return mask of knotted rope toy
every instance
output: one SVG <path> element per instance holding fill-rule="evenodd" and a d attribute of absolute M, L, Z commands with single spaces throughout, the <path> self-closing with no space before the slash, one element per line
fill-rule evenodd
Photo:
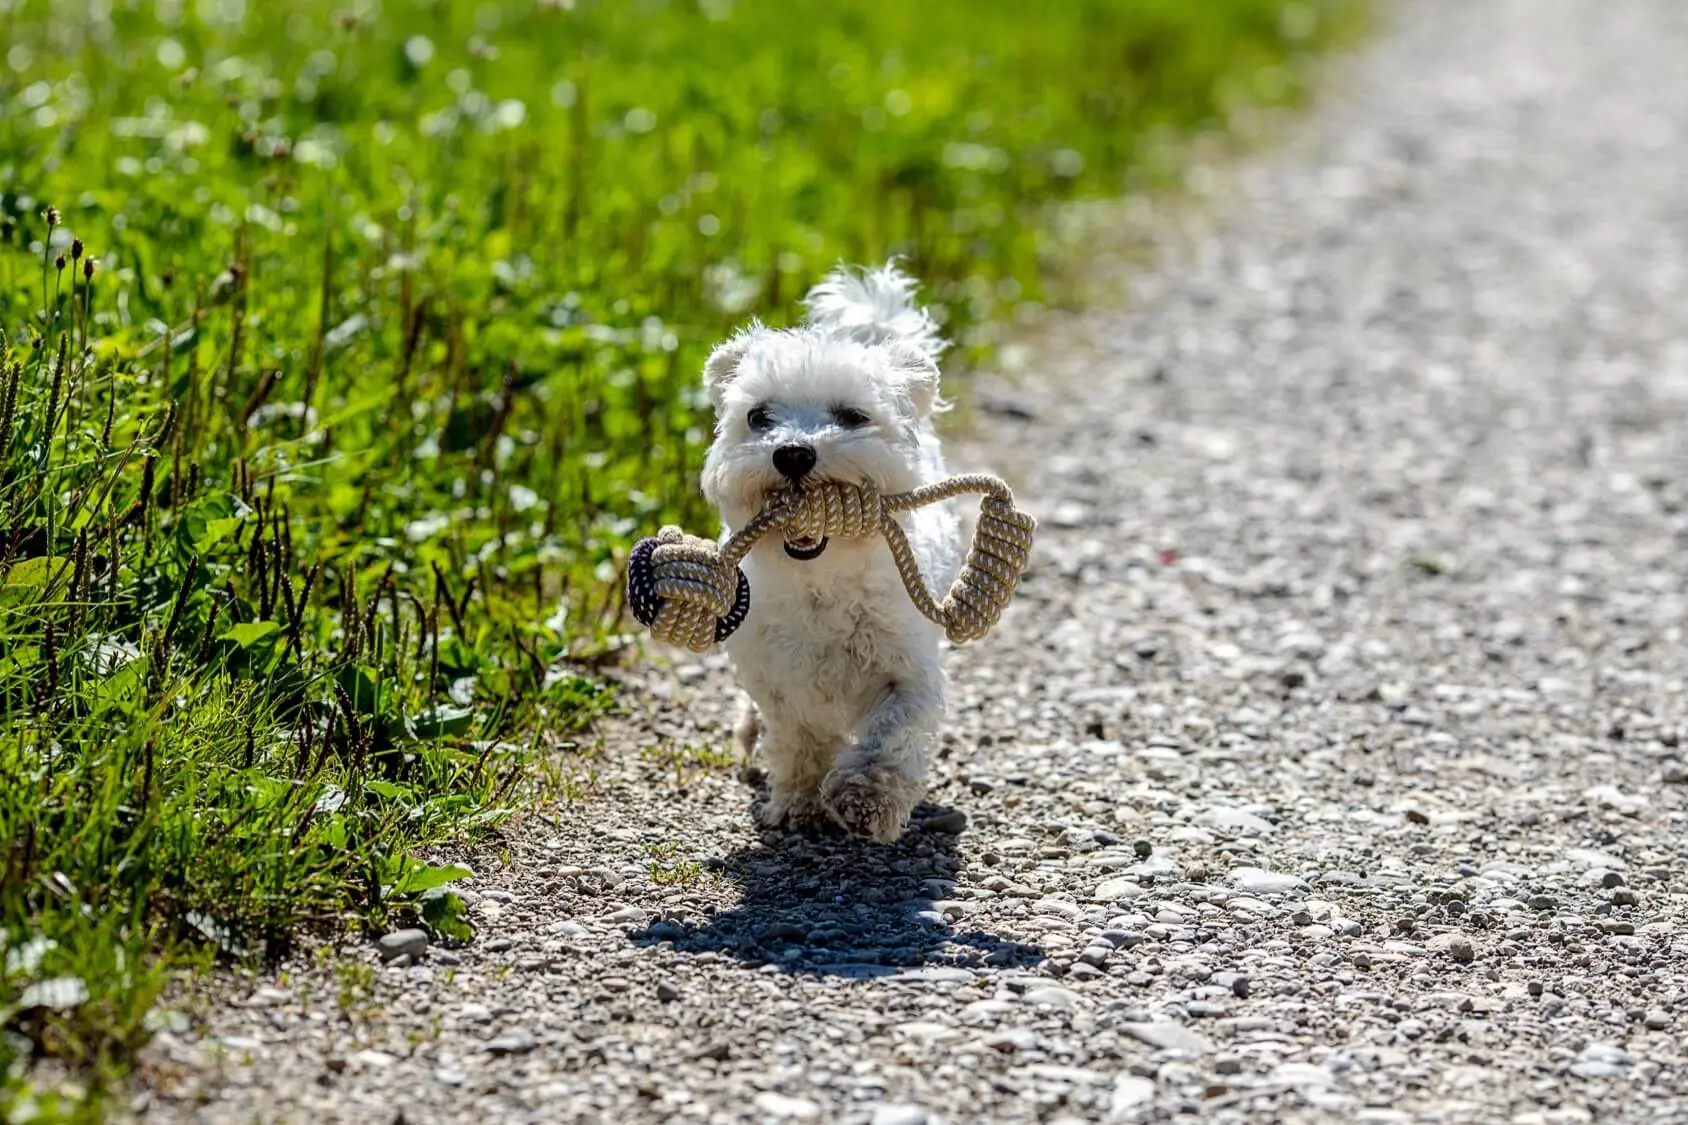
<path fill-rule="evenodd" d="M 1002 480 L 986 475 L 965 475 L 884 497 L 873 485 L 832 482 L 777 493 L 766 508 L 723 543 L 687 535 L 673 525 L 635 545 L 627 564 L 627 596 L 634 616 L 658 639 L 702 652 L 730 636 L 741 625 L 750 608 L 750 586 L 739 564 L 762 537 L 778 529 L 790 538 L 885 538 L 909 596 L 923 615 L 943 627 L 951 641 L 958 644 L 981 637 L 1000 619 L 1026 568 L 1037 520 L 1014 506 L 1012 492 Z M 941 604 L 928 589 L 906 535 L 893 515 L 972 492 L 982 493 L 979 524 L 964 564 Z"/>

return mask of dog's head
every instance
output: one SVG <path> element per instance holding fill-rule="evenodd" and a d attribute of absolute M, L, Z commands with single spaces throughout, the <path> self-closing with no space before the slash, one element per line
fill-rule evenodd
<path fill-rule="evenodd" d="M 763 508 L 772 493 L 822 481 L 871 482 L 886 494 L 919 485 L 918 467 L 924 443 L 931 441 L 930 415 L 938 404 L 939 372 L 932 358 L 901 342 L 866 344 L 843 339 L 812 328 L 776 330 L 754 325 L 717 347 L 705 365 L 705 382 L 717 415 L 715 439 L 707 457 L 702 480 L 704 493 L 730 527 L 739 527 Z M 817 557 L 826 547 L 825 541 L 787 541 L 786 553 L 797 560 Z"/>

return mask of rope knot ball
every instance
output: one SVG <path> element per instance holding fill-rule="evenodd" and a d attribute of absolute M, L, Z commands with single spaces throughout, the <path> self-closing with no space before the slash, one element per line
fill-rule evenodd
<path fill-rule="evenodd" d="M 882 496 L 874 485 L 832 482 L 781 492 L 740 530 L 720 544 L 669 527 L 635 545 L 627 565 L 627 601 L 635 617 L 658 639 L 702 652 L 730 636 L 743 621 L 750 607 L 750 587 L 739 563 L 763 536 L 777 529 L 790 538 L 868 538 L 878 534 L 886 540 L 908 595 L 923 615 L 943 627 L 951 641 L 958 644 L 984 636 L 1000 619 L 1027 566 L 1037 520 L 1014 506 L 1012 492 L 1003 481 L 983 474 L 951 478 L 892 496 Z M 966 492 L 983 493 L 977 530 L 960 572 L 941 603 L 929 591 L 895 512 L 926 506 Z"/>

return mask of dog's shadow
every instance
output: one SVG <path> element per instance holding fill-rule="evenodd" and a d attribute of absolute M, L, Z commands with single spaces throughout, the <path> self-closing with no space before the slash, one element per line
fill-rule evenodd
<path fill-rule="evenodd" d="M 962 864 L 953 829 L 962 818 L 953 809 L 923 804 L 902 841 L 888 846 L 855 840 L 840 833 L 763 831 L 758 843 L 735 852 L 716 865 L 718 873 L 742 887 L 741 903 L 702 922 L 658 921 L 632 936 L 639 947 L 669 943 L 680 952 L 725 954 L 751 966 L 773 966 L 790 973 L 855 978 L 886 976 L 908 971 L 1030 967 L 1045 958 L 1041 948 L 1002 938 L 967 925 L 974 903 L 954 897 L 954 880 Z"/>

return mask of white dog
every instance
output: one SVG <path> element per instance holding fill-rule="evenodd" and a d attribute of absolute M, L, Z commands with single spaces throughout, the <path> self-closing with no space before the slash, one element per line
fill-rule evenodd
<path fill-rule="evenodd" d="M 726 645 L 747 696 L 736 733 L 747 754 L 760 742 L 771 790 L 760 816 L 768 825 L 802 825 L 828 816 L 853 834 L 888 843 L 900 837 L 926 788 L 929 743 L 944 713 L 945 679 L 939 657 L 941 629 L 915 610 L 882 539 L 782 541 L 773 536 L 761 540 L 743 563 L 753 593 L 748 617 Z M 712 352 L 704 378 L 717 415 L 716 435 L 703 471 L 703 494 L 718 510 L 728 535 L 761 510 L 773 492 L 812 481 L 873 482 L 883 494 L 901 492 L 946 476 L 930 416 L 942 407 L 937 360 L 945 345 L 928 313 L 914 303 L 914 283 L 892 264 L 870 271 L 835 270 L 806 296 L 806 324 L 779 331 L 754 323 Z M 901 515 L 922 573 L 936 590 L 946 590 L 961 565 L 963 522 L 944 504 Z"/>

